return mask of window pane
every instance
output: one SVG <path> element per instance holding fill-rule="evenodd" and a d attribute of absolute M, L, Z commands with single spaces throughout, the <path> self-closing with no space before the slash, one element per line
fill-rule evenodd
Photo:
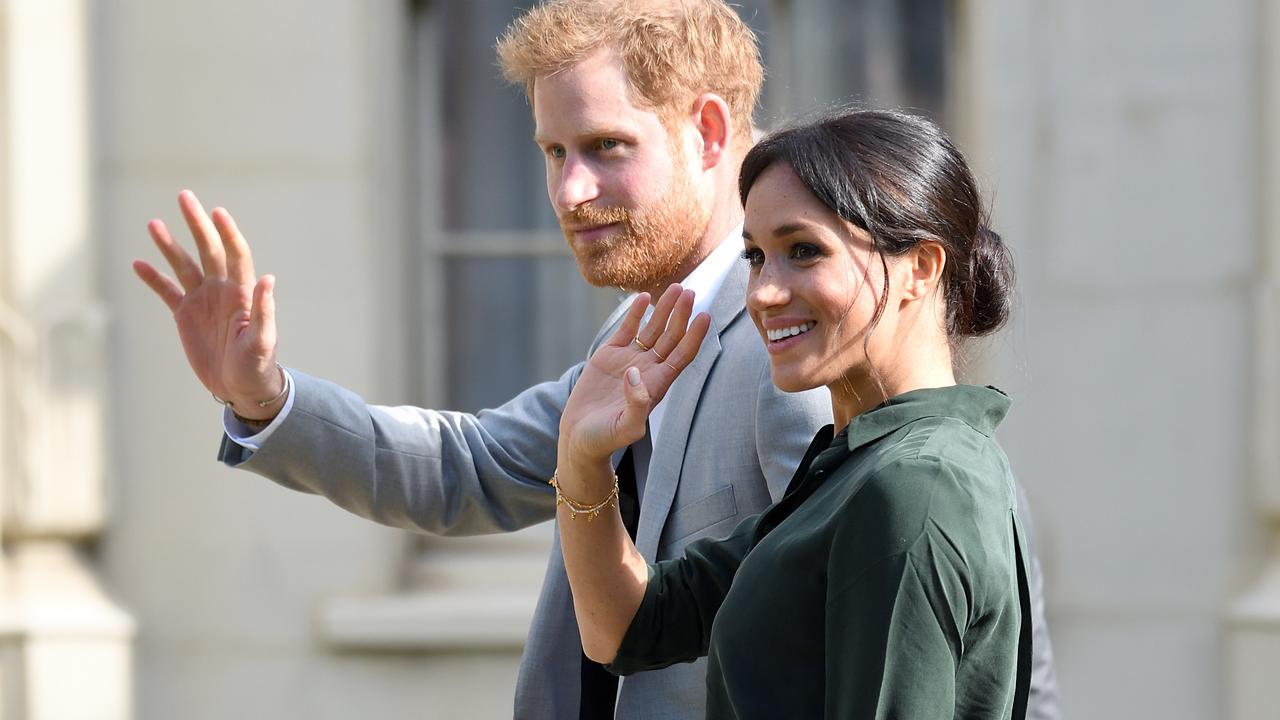
<path fill-rule="evenodd" d="M 445 260 L 446 297 L 450 299 L 444 339 L 449 348 L 446 371 L 448 408 L 470 411 L 499 405 L 535 383 L 555 378 L 584 358 L 603 316 L 618 300 L 616 293 L 591 288 L 580 278 L 574 259 L 567 257 L 452 257 Z"/>
<path fill-rule="evenodd" d="M 442 44 L 438 68 L 442 95 L 437 104 L 442 126 L 444 166 L 441 181 L 443 196 L 441 226 L 446 230 L 483 230 L 555 228 L 554 215 L 547 201 L 542 157 L 533 143 L 534 123 L 523 89 L 508 85 L 502 78 L 495 57 L 495 41 L 516 14 L 518 3 L 507 0 L 462 1 L 439 2 Z"/>

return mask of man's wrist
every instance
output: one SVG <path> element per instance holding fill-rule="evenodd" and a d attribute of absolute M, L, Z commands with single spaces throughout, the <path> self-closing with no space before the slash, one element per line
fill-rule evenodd
<path fill-rule="evenodd" d="M 280 364 L 276 363 L 280 385 L 280 389 L 265 399 L 258 398 L 250 399 L 236 398 L 220 399 L 215 394 L 215 399 L 227 406 L 238 421 L 252 428 L 262 428 L 270 424 L 281 412 L 288 396 L 291 386 L 291 379 Z"/>

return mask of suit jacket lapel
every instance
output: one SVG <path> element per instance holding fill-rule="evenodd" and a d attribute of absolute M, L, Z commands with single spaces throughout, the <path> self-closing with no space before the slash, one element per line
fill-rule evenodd
<path fill-rule="evenodd" d="M 663 527 L 670 511 L 684 463 L 688 438 L 704 385 L 721 352 L 720 334 L 742 313 L 749 270 L 744 263 L 736 263 L 718 290 L 710 309 L 712 324 L 696 358 L 677 379 L 666 395 L 666 406 L 658 436 L 652 439 L 653 451 L 646 480 L 635 545 L 647 561 L 654 562 Z"/>

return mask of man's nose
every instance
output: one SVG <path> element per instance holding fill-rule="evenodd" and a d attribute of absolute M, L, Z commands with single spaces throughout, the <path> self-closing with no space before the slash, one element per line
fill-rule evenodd
<path fill-rule="evenodd" d="M 558 185 L 555 189 L 555 196 L 554 200 L 558 208 L 565 211 L 570 211 L 596 199 L 599 193 L 598 183 L 594 172 L 588 165 L 580 160 L 570 157 L 565 161 Z"/>

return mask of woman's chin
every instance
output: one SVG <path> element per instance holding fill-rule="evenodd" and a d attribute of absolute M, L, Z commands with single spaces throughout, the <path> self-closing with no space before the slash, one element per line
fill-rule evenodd
<path fill-rule="evenodd" d="M 771 367 L 771 380 L 776 387 L 784 392 L 795 393 L 810 390 L 824 385 L 822 381 L 802 373 L 798 373 L 788 369 L 781 369 L 775 365 Z"/>

